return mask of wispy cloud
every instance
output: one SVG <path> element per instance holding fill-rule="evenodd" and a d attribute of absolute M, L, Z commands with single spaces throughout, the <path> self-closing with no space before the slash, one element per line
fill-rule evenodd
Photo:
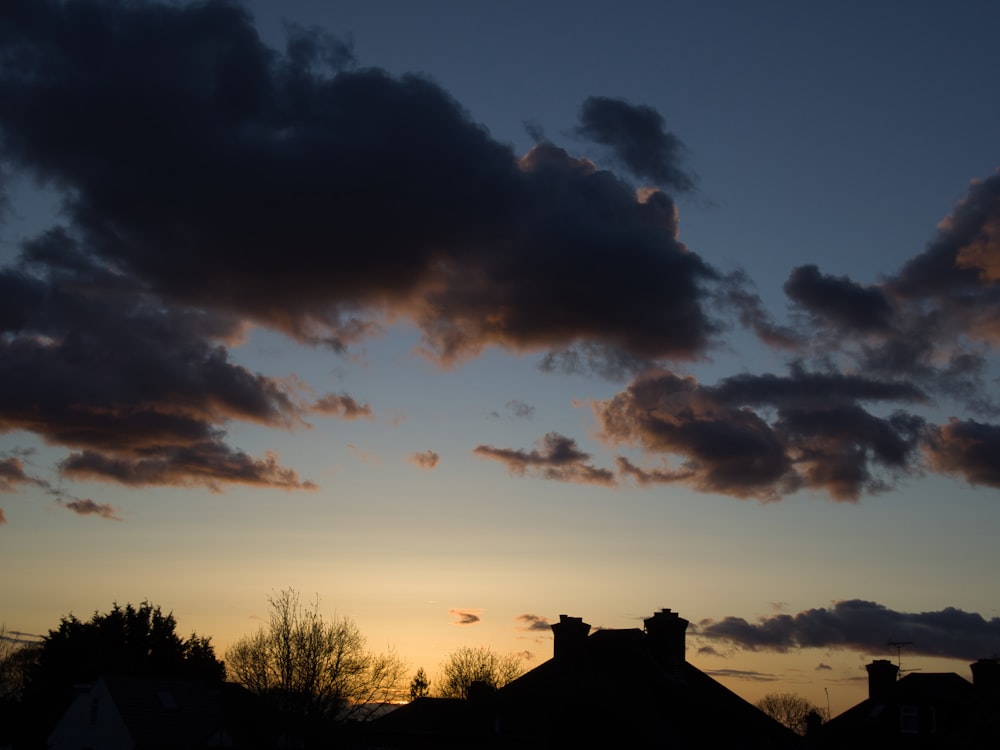
<path fill-rule="evenodd" d="M 90 499 L 77 499 L 63 502 L 64 505 L 75 513 L 82 516 L 93 515 L 110 520 L 120 521 L 121 519 L 116 508 L 110 504 L 106 503 L 98 503 Z"/>
<path fill-rule="evenodd" d="M 448 612 L 457 619 L 452 623 L 460 626 L 473 625 L 481 621 L 481 610 L 477 609 L 452 609 Z"/>
<path fill-rule="evenodd" d="M 430 450 L 412 453 L 408 458 L 411 463 L 419 468 L 426 470 L 433 470 L 439 465 L 440 457 L 437 452 Z"/>
<path fill-rule="evenodd" d="M 481 445 L 474 448 L 474 453 L 482 457 L 498 461 L 506 466 L 510 472 L 517 474 L 533 473 L 545 478 L 586 484 L 615 485 L 615 478 L 611 471 L 594 466 L 590 461 L 590 455 L 578 449 L 575 440 L 553 432 L 546 435 L 539 442 L 539 447 L 529 451 L 514 449 L 497 448 L 489 445 Z"/>
<path fill-rule="evenodd" d="M 551 633 L 551 628 L 550 624 L 545 617 L 526 613 L 518 616 L 515 619 L 523 624 L 522 629 L 528 631 L 533 631 Z"/>

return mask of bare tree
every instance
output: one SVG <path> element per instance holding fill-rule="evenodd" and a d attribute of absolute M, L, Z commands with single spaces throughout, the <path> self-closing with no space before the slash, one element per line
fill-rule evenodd
<path fill-rule="evenodd" d="M 0 699 L 19 700 L 26 685 L 28 671 L 36 658 L 40 649 L 39 643 L 21 639 L 20 634 L 8 631 L 5 625 L 0 622 Z"/>
<path fill-rule="evenodd" d="M 229 676 L 254 693 L 269 699 L 282 714 L 307 720 L 340 720 L 366 717 L 380 705 L 404 695 L 405 664 L 393 651 L 377 655 L 366 650 L 366 642 L 357 625 L 347 617 L 326 621 L 320 613 L 318 599 L 307 607 L 301 606 L 298 592 L 286 589 L 268 598 L 271 609 L 269 621 L 255 633 L 240 639 L 231 646 L 225 657 Z"/>
<path fill-rule="evenodd" d="M 829 720 L 825 710 L 809 702 L 805 697 L 792 693 L 772 693 L 766 695 L 754 704 L 759 709 L 793 731 L 801 735 L 805 735 L 808 725 L 808 718 L 810 714 L 816 714 L 824 721 Z"/>
<path fill-rule="evenodd" d="M 500 688 L 520 676 L 523 672 L 521 658 L 515 654 L 499 654 L 487 647 L 463 647 L 451 653 L 441 667 L 441 675 L 438 681 L 438 693 L 441 697 L 454 698 L 467 698 L 470 686 L 477 683 L 484 684 L 494 688 Z"/>

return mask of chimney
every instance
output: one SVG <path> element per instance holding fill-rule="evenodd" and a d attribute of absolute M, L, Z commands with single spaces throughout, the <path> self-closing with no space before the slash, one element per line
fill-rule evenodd
<path fill-rule="evenodd" d="M 558 659 L 578 650 L 586 640 L 590 632 L 591 626 L 579 617 L 573 617 L 560 613 L 560 621 L 551 625 L 554 637 L 554 651 L 553 656 Z"/>
<path fill-rule="evenodd" d="M 885 700 L 893 690 L 898 672 L 898 666 L 888 660 L 880 659 L 872 662 L 865 666 L 869 676 L 869 700 Z"/>
<path fill-rule="evenodd" d="M 970 665 L 973 677 L 973 684 L 977 692 L 989 705 L 1000 706 L 1000 662 L 997 657 L 981 659 Z"/>
<path fill-rule="evenodd" d="M 669 609 L 663 609 L 644 621 L 645 631 L 650 641 L 653 652 L 661 661 L 667 670 L 678 670 L 684 665 L 686 657 L 686 642 L 685 633 L 689 622 Z"/>

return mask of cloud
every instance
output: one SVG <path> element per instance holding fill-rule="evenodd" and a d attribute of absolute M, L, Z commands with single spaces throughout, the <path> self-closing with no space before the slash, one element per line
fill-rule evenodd
<path fill-rule="evenodd" d="M 120 521 L 121 519 L 118 514 L 118 510 L 112 505 L 105 503 L 98 503 L 90 499 L 79 499 L 63 502 L 63 505 L 79 515 L 95 515 L 110 520 Z"/>
<path fill-rule="evenodd" d="M 372 409 L 368 403 L 360 403 L 350 396 L 343 394 L 328 394 L 318 399 L 312 404 L 310 411 L 328 416 L 337 416 L 348 420 L 363 419 L 373 419 Z"/>
<path fill-rule="evenodd" d="M 718 678 L 726 678 L 737 679 L 754 682 L 773 682 L 781 679 L 776 675 L 771 673 L 767 673 L 748 670 L 724 669 L 718 669 L 710 670 L 704 670 L 706 674 Z"/>
<path fill-rule="evenodd" d="M 832 671 L 833 667 L 821 662 L 816 666 L 815 671 Z"/>
<path fill-rule="evenodd" d="M 981 615 L 950 607 L 937 611 L 911 613 L 894 611 L 878 603 L 856 599 L 836 602 L 832 607 L 806 610 L 793 615 L 782 614 L 759 618 L 754 624 L 740 617 L 727 617 L 719 621 L 705 620 L 697 624 L 698 637 L 725 641 L 747 649 L 785 652 L 799 648 L 832 648 L 861 651 L 872 655 L 889 652 L 888 641 L 913 641 L 906 647 L 908 652 L 928 656 L 973 660 L 996 653 L 1000 639 L 1000 618 L 984 619 Z"/>
<path fill-rule="evenodd" d="M 943 426 L 927 427 L 925 449 L 932 467 L 939 472 L 958 475 L 972 484 L 1000 488 L 1000 466 L 997 461 L 1000 451 L 1000 426 L 982 423 L 972 420 L 959 420 L 955 419 Z"/>
<path fill-rule="evenodd" d="M 453 609 L 448 612 L 457 618 L 453 624 L 462 626 L 473 625 L 481 621 L 480 614 L 481 610 L 463 610 Z"/>
<path fill-rule="evenodd" d="M 803 309 L 836 325 L 858 332 L 885 330 L 890 327 L 893 311 L 890 300 L 883 290 L 875 287 L 865 287 L 845 277 L 838 278 L 821 274 L 815 264 L 795 268 L 786 282 L 784 289 L 789 298 Z"/>
<path fill-rule="evenodd" d="M 522 475 L 527 473 L 539 476 L 543 478 L 569 482 L 610 486 L 616 484 L 612 471 L 593 466 L 589 461 L 590 455 L 580 450 L 577 446 L 576 441 L 551 431 L 539 441 L 539 447 L 529 451 L 499 448 L 487 445 L 479 445 L 473 450 L 476 455 L 503 463 L 511 473 Z"/>
<path fill-rule="evenodd" d="M 438 453 L 430 450 L 414 453 L 409 456 L 409 462 L 422 469 L 428 470 L 432 470 L 437 467 L 440 458 Z"/>
<path fill-rule="evenodd" d="M 3 508 L 0 508 L 0 526 L 5 525 L 7 522 L 4 512 Z"/>
<path fill-rule="evenodd" d="M 506 407 L 515 417 L 526 419 L 530 421 L 534 415 L 535 407 L 519 400 L 514 399 L 506 402 Z"/>
<path fill-rule="evenodd" d="M 679 165 L 684 148 L 679 138 L 666 130 L 663 117 L 651 107 L 631 104 L 619 99 L 603 97 L 590 97 L 582 105 L 577 134 L 600 145 L 608 147 L 614 158 L 636 176 L 682 192 L 693 189 L 695 180 Z"/>
<path fill-rule="evenodd" d="M 551 627 L 546 618 L 541 616 L 526 613 L 518 616 L 515 619 L 520 622 L 524 623 L 522 629 L 528 631 L 538 631 L 547 633 L 551 633 Z"/>
<path fill-rule="evenodd" d="M 421 326 L 427 353 L 445 364 L 478 353 L 485 345 L 538 350 L 585 341 L 642 356 L 689 358 L 698 354 L 716 329 L 702 305 L 716 272 L 677 241 L 673 205 L 665 195 L 639 202 L 629 185 L 544 143 L 523 160 L 489 136 L 450 96 L 426 78 L 344 65 L 347 45 L 298 33 L 283 53 L 263 45 L 245 8 L 228 2 L 179 6 L 82 0 L 76 4 L 45 3 L 7 20 L 4 45 L 19 62 L 0 71 L 5 156 L 15 168 L 66 188 L 68 228 L 91 257 L 112 265 L 165 299 L 254 321 L 303 340 L 340 349 L 380 329 L 383 320 L 405 315 Z M 688 178 L 673 165 L 678 143 L 652 110 L 594 98 L 584 106 L 583 131 L 609 146 L 630 165 L 680 189 Z"/>
<path fill-rule="evenodd" d="M 15 492 L 15 485 L 27 483 L 35 483 L 36 481 L 27 475 L 23 469 L 23 463 L 19 458 L 13 457 L 8 457 L 4 458 L 0 458 L 0 491 L 5 492 Z"/>
<path fill-rule="evenodd" d="M 836 373 L 812 373 L 797 367 L 788 375 L 741 375 L 723 379 L 712 387 L 667 371 L 646 373 L 610 400 L 591 404 L 607 443 L 638 444 L 646 453 L 661 458 L 660 466 L 640 467 L 623 455 L 618 458 L 618 473 L 639 483 L 682 482 L 702 491 L 771 500 L 805 487 L 825 491 L 835 500 L 855 500 L 861 493 L 885 490 L 896 476 L 910 471 L 923 422 L 917 417 L 899 410 L 887 417 L 874 416 L 861 405 L 862 401 L 920 403 L 927 397 L 912 384 Z M 679 466 L 671 467 L 669 457 L 680 457 Z"/>

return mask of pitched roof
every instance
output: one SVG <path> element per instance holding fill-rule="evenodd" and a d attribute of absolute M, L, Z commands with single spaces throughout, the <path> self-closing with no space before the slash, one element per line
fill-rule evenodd
<path fill-rule="evenodd" d="M 208 746 L 213 737 L 225 729 L 218 691 L 199 684 L 182 680 L 116 676 L 105 676 L 101 678 L 133 740 L 136 750 L 155 750 L 166 748 Z"/>
<path fill-rule="evenodd" d="M 597 630 L 569 652 L 547 661 L 482 700 L 420 699 L 373 723 L 373 729 L 394 739 L 396 747 L 422 746 L 432 736 L 444 744 L 457 740 L 456 732 L 466 737 L 466 747 L 474 746 L 473 739 L 484 745 L 514 747 L 593 746 L 594 742 L 634 743 L 681 748 L 736 745 L 747 748 L 780 748 L 797 746 L 799 737 L 690 664 L 665 665 L 647 633 L 639 629 Z"/>

